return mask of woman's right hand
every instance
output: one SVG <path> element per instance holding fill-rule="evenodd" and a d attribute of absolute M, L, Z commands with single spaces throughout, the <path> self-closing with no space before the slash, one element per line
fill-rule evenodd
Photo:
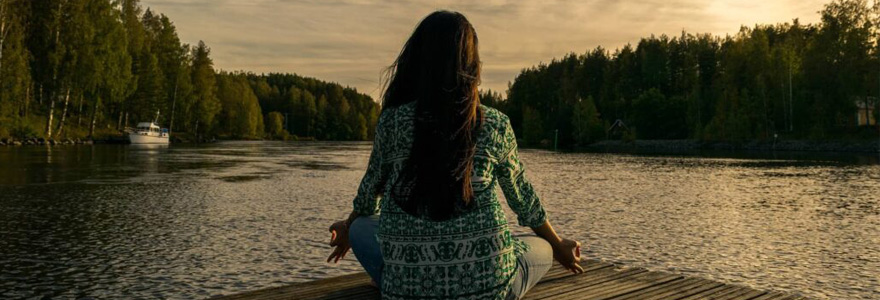
<path fill-rule="evenodd" d="M 332 259 L 335 263 L 344 258 L 350 249 L 350 246 L 348 234 L 349 223 L 346 219 L 335 223 L 330 226 L 329 230 L 331 233 L 331 240 L 329 245 L 336 247 L 327 260 L 328 264 Z"/>
<path fill-rule="evenodd" d="M 553 245 L 554 259 L 558 261 L 562 266 L 576 274 L 579 274 L 585 272 L 579 263 L 581 258 L 580 253 L 580 243 L 576 241 L 562 238 L 560 242 Z"/>

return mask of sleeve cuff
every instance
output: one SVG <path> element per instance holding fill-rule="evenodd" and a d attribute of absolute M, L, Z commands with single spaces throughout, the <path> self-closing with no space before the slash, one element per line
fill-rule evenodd
<path fill-rule="evenodd" d="M 378 201 L 373 202 L 375 205 L 367 205 L 366 202 L 368 202 L 355 198 L 353 207 L 354 205 L 353 211 L 360 216 L 366 216 L 377 215 L 380 210 Z"/>

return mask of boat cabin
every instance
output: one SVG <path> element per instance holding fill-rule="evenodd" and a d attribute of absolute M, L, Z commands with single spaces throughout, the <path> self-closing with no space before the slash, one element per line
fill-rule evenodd
<path fill-rule="evenodd" d="M 150 122 L 142 122 L 137 124 L 137 131 L 142 132 L 157 132 L 157 134 L 160 130 L 160 127 L 154 123 Z"/>
<path fill-rule="evenodd" d="M 168 136 L 168 130 L 162 128 L 156 124 L 152 122 L 142 122 L 137 124 L 136 131 L 137 134 L 151 136 L 157 136 L 164 137 Z"/>

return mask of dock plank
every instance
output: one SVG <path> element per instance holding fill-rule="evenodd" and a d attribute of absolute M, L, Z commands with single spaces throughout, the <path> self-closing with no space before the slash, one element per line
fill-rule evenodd
<path fill-rule="evenodd" d="M 668 282 L 663 284 L 657 285 L 634 292 L 614 297 L 613 300 L 635 300 L 656 299 L 663 295 L 676 294 L 683 290 L 694 288 L 702 283 L 702 279 L 694 278 L 681 278 L 681 279 Z"/>
<path fill-rule="evenodd" d="M 749 300 L 780 300 L 785 297 L 786 297 L 786 295 L 781 293 L 775 292 L 770 292 L 768 293 L 763 295 Z"/>
<path fill-rule="evenodd" d="M 644 272 L 633 276 L 620 278 L 585 288 L 573 289 L 565 293 L 552 298 L 552 299 L 567 300 L 581 299 L 590 300 L 599 300 L 608 299 L 633 292 L 673 280 L 681 278 L 680 276 L 651 272 Z"/>
<path fill-rule="evenodd" d="M 702 293 L 706 291 L 715 289 L 719 288 L 723 286 L 723 284 L 706 280 L 704 279 L 700 279 L 697 283 L 687 286 L 657 294 L 651 295 L 641 299 L 678 299 L 683 298 Z"/>
<path fill-rule="evenodd" d="M 576 299 L 609 300 L 694 300 L 698 299 L 727 300 L 777 300 L 808 299 L 798 295 L 791 295 L 778 292 L 756 290 L 748 287 L 726 284 L 705 279 L 660 272 L 655 272 L 639 268 L 631 268 L 595 260 L 585 260 L 581 264 L 586 272 L 576 276 L 558 265 L 554 266 L 523 299 L 570 300 Z M 381 299 L 378 289 L 369 285 L 370 279 L 364 272 L 313 281 L 212 298 L 219 300 L 285 300 L 289 299 L 308 300 Z"/>
<path fill-rule="evenodd" d="M 727 285 L 720 285 L 718 287 L 706 290 L 705 291 L 688 296 L 684 297 L 674 297 L 675 300 L 697 300 L 710 299 L 718 297 L 734 291 L 738 287 Z"/>
<path fill-rule="evenodd" d="M 572 289 L 591 286 L 605 282 L 634 275 L 647 271 L 643 269 L 630 269 L 622 271 L 617 271 L 613 269 L 603 269 L 576 276 L 570 276 L 540 284 L 525 295 L 525 299 L 552 299 L 554 296 L 565 293 Z"/>

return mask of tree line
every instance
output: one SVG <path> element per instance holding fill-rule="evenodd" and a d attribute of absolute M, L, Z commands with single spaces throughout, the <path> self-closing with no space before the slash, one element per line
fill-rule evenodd
<path fill-rule="evenodd" d="M 116 135 L 125 128 L 140 122 L 156 120 L 176 133 L 185 132 L 197 138 L 222 137 L 246 139 L 304 137 L 339 140 L 365 140 L 371 138 L 380 107 L 369 97 L 351 88 L 291 74 L 256 74 L 215 70 L 210 49 L 203 41 L 194 46 L 180 42 L 174 23 L 167 16 L 142 7 L 138 0 L 1 0 L 0 5 L 0 137 L 61 139 Z"/>
<path fill-rule="evenodd" d="M 869 128 L 859 128 L 858 118 L 872 110 L 859 107 L 878 107 L 880 101 L 873 101 L 880 92 L 880 49 L 878 45 L 880 14 L 864 0 L 836 0 L 824 6 L 819 24 L 802 24 L 796 19 L 790 23 L 744 27 L 735 35 L 721 36 L 683 33 L 679 36 L 653 36 L 641 39 L 636 46 L 628 45 L 613 52 L 601 47 L 580 55 L 573 54 L 522 71 L 509 86 L 505 100 L 493 92 L 481 93 L 483 99 L 508 114 L 515 129 L 526 143 L 534 145 L 552 140 L 558 134 L 560 146 L 578 146 L 609 138 L 667 139 L 693 139 L 713 141 L 739 141 L 772 139 L 776 137 L 816 139 L 831 139 L 869 134 Z M 876 118 L 879 108 L 872 111 Z"/>

